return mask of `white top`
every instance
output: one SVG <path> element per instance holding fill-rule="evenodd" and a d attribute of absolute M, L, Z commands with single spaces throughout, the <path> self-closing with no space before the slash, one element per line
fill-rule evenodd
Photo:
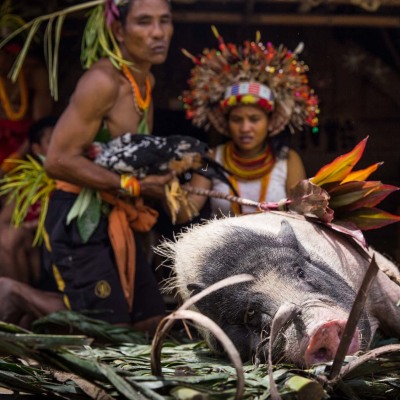
<path fill-rule="evenodd" d="M 270 178 L 266 193 L 266 198 L 261 201 L 276 202 L 287 197 L 286 187 L 287 173 L 287 161 L 288 147 L 284 147 L 281 151 L 272 169 Z M 240 197 L 259 202 L 262 183 L 262 178 L 254 180 L 237 180 L 239 193 Z M 222 216 L 234 215 L 231 206 L 231 202 L 223 199 L 211 198 L 211 209 L 213 214 L 218 217 Z M 230 187 L 225 183 L 218 179 L 213 179 L 213 185 L 212 189 L 218 191 L 226 193 L 230 193 Z M 215 158 L 216 161 L 223 165 L 224 144 L 216 147 Z M 243 214 L 253 213 L 257 211 L 256 207 L 246 206 L 242 206 L 242 210 Z"/>

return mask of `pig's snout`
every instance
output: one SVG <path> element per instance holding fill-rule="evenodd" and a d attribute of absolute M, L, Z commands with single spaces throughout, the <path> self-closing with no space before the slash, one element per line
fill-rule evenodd
<path fill-rule="evenodd" d="M 307 366 L 328 361 L 333 360 L 335 356 L 346 324 L 346 320 L 332 320 L 320 326 L 311 338 L 305 353 L 305 362 Z M 359 332 L 357 328 L 350 345 L 347 354 L 353 354 L 359 350 Z"/>

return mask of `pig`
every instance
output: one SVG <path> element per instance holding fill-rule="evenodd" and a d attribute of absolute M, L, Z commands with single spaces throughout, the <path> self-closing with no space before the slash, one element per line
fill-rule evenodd
<path fill-rule="evenodd" d="M 266 359 L 268 352 L 268 339 L 272 321 L 279 307 L 288 302 L 298 310 L 285 326 L 273 344 L 272 356 L 275 362 L 287 362 L 303 367 L 332 360 L 336 353 L 346 322 L 357 292 L 373 253 L 380 269 L 372 285 L 367 301 L 348 351 L 348 355 L 367 350 L 378 327 L 390 337 L 400 337 L 400 308 L 395 305 L 400 299 L 400 287 L 390 279 L 380 268 L 398 273 L 397 267 L 381 254 L 370 249 L 366 250 L 354 242 L 352 238 L 296 214 L 277 212 L 265 212 L 236 217 L 217 219 L 189 228 L 174 240 L 162 243 L 158 251 L 171 259 L 174 276 L 168 286 L 169 290 L 173 289 L 185 300 L 216 282 L 228 277 L 243 273 L 253 275 L 253 280 L 223 288 L 209 295 L 191 307 L 215 321 L 232 340 L 244 361 Z M 220 354 L 223 350 L 214 336 L 206 330 L 198 328 L 211 349 Z"/>

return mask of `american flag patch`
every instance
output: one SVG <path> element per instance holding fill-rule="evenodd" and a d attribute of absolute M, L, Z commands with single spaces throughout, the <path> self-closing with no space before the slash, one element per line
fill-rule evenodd
<path fill-rule="evenodd" d="M 249 83 L 248 86 L 248 94 L 251 94 L 258 95 L 260 91 L 260 85 L 256 83 Z"/>
<path fill-rule="evenodd" d="M 233 96 L 242 95 L 246 95 L 250 94 L 266 100 L 273 103 L 274 98 L 273 94 L 271 90 L 268 86 L 261 84 L 257 82 L 240 82 L 242 83 L 237 83 L 227 88 L 225 92 L 225 100 Z"/>
<path fill-rule="evenodd" d="M 235 85 L 233 85 L 231 89 L 231 95 L 235 95 L 239 94 L 239 85 L 237 84 Z"/>

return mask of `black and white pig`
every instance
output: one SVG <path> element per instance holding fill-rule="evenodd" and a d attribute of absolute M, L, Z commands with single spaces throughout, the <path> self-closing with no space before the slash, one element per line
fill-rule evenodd
<path fill-rule="evenodd" d="M 159 250 L 172 259 L 175 276 L 171 286 L 175 288 L 184 300 L 214 283 L 230 276 L 246 273 L 253 276 L 255 280 L 226 287 L 207 296 L 192 307 L 214 320 L 226 332 L 236 346 L 243 360 L 252 360 L 255 354 L 267 354 L 269 332 L 272 320 L 279 307 L 285 303 L 295 304 L 299 311 L 285 327 L 278 340 L 274 342 L 273 361 L 287 361 L 303 367 L 333 359 L 354 300 L 370 261 L 371 249 L 368 254 L 348 238 L 320 224 L 312 223 L 301 217 L 283 213 L 269 212 L 215 220 L 194 227 L 179 236 L 176 241 L 164 243 Z M 400 287 L 390 280 L 386 274 L 379 271 L 371 290 L 367 304 L 349 348 L 349 354 L 367 349 L 375 332 L 378 327 L 390 337 L 400 337 L 400 308 L 395 305 L 400 299 Z M 376 253 L 376 260 L 379 266 L 397 273 L 397 267 L 380 254 Z M 221 351 L 219 344 L 210 332 L 202 331 L 203 335 L 212 349 L 217 352 Z"/>

